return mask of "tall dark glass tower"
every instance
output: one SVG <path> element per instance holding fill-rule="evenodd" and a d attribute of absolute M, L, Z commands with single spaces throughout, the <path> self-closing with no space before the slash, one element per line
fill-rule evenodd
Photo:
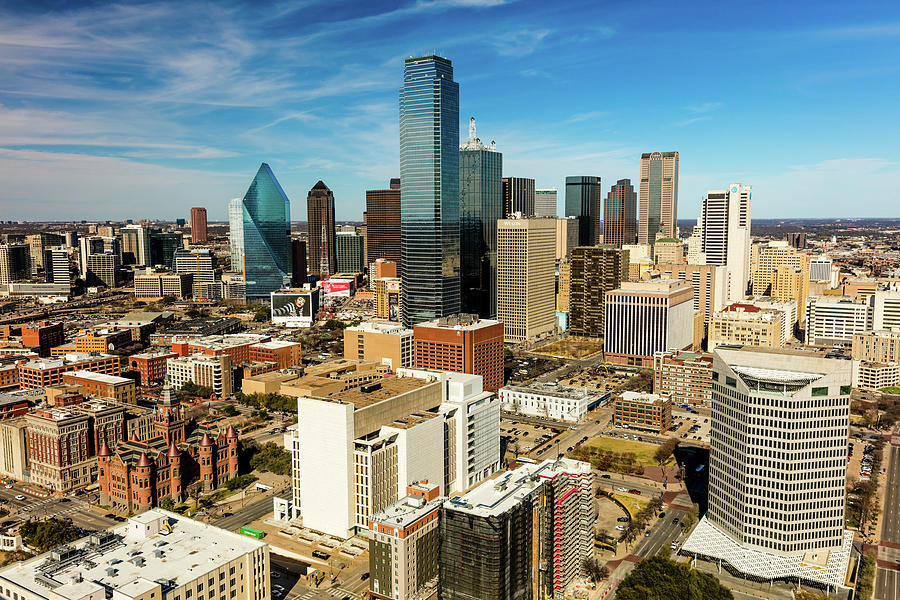
<path fill-rule="evenodd" d="M 603 221 L 603 245 L 613 247 L 620 248 L 625 244 L 632 244 L 636 241 L 637 229 L 637 196 L 629 179 L 621 179 L 611 188 L 604 204 Z"/>
<path fill-rule="evenodd" d="M 566 216 L 574 216 L 578 218 L 579 229 L 578 246 L 592 246 L 598 243 L 599 239 L 602 214 L 601 215 L 602 194 L 600 177 L 592 176 L 571 176 L 566 178 L 565 204 Z"/>
<path fill-rule="evenodd" d="M 262 163 L 242 201 L 244 258 L 244 270 L 246 282 L 246 294 L 248 298 L 268 298 L 270 293 L 289 283 L 291 274 L 290 239 L 290 202 L 267 163 Z"/>
<path fill-rule="evenodd" d="M 459 85 L 454 81 L 451 61 L 434 55 L 405 59 L 404 82 L 399 94 L 400 126 L 401 214 L 401 275 L 402 279 L 401 310 L 404 323 L 409 325 L 456 313 L 460 310 L 459 153 Z"/>
<path fill-rule="evenodd" d="M 478 314 L 481 318 L 492 319 L 496 317 L 496 240 L 497 220 L 503 217 L 502 172 L 502 154 L 496 150 L 494 145 L 486 146 L 476 137 L 474 118 L 470 122 L 468 140 L 460 147 L 459 158 L 460 214 L 460 260 L 461 311 L 465 313 Z"/>

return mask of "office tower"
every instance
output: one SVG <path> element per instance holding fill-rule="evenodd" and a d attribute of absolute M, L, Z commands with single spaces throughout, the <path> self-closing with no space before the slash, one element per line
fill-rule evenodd
<path fill-rule="evenodd" d="M 805 249 L 807 245 L 806 240 L 807 234 L 804 232 L 793 232 L 787 234 L 787 243 L 792 247 L 800 250 Z"/>
<path fill-rule="evenodd" d="M 399 322 L 399 312 L 401 289 L 401 279 L 394 277 L 378 277 L 374 280 L 375 284 L 375 304 L 376 318 L 395 322 Z"/>
<path fill-rule="evenodd" d="M 371 264 L 379 259 L 385 259 L 399 264 L 401 256 L 401 191 L 400 180 L 395 178 L 391 180 L 389 189 L 371 190 L 366 190 L 366 246 L 367 262 Z"/>
<path fill-rule="evenodd" d="M 625 244 L 635 244 L 637 233 L 637 196 L 631 183 L 630 179 L 620 179 L 611 189 L 605 201 L 603 212 L 603 245 L 620 248 Z"/>
<path fill-rule="evenodd" d="M 593 555 L 593 532 L 596 516 L 593 495 L 593 476 L 589 463 L 564 458 L 559 460 L 546 460 L 541 463 L 526 463 L 496 479 L 482 484 L 462 496 L 449 499 L 443 505 L 440 516 L 440 593 L 443 600 L 508 600 L 532 598 L 563 598 L 566 588 L 576 576 L 584 575 L 584 561 Z"/>
<path fill-rule="evenodd" d="M 57 247 L 44 250 L 44 261 L 47 283 L 54 283 L 71 284 L 71 280 L 69 258 L 68 252 L 65 248 Z"/>
<path fill-rule="evenodd" d="M 13 244 L 0 244 L 0 284 L 7 284 L 22 279 L 28 279 L 31 274 L 31 267 L 30 248 L 28 244 Z"/>
<path fill-rule="evenodd" d="M 732 304 L 713 315 L 709 324 L 708 349 L 712 350 L 721 345 L 742 345 L 775 348 L 784 348 L 785 337 L 784 335 L 786 315 L 783 311 L 763 308 L 742 302 Z"/>
<path fill-rule="evenodd" d="M 770 296 L 783 300 L 793 299 L 798 307 L 804 307 L 809 293 L 809 268 L 807 255 L 792 248 L 786 241 L 774 241 L 765 246 L 756 246 L 752 247 L 751 268 L 751 287 L 753 296 Z M 799 311 L 800 325 L 803 326 L 804 320 L 803 312 Z"/>
<path fill-rule="evenodd" d="M 470 118 L 469 137 L 459 150 L 460 224 L 460 298 L 462 312 L 478 315 L 482 318 L 495 318 L 497 309 L 496 288 L 497 251 L 496 230 L 497 220 L 503 217 L 502 155 L 493 144 L 485 146 L 476 135 L 475 120 Z"/>
<path fill-rule="evenodd" d="M 358 325 L 344 328 L 344 350 L 343 354 L 344 358 L 371 361 L 388 365 L 392 369 L 413 367 L 414 350 L 413 331 L 395 323 L 363 322 Z"/>
<path fill-rule="evenodd" d="M 658 279 L 644 282 L 623 282 L 618 289 L 606 292 L 604 300 L 605 310 L 604 356 L 607 361 L 630 366 L 652 367 L 655 353 L 671 350 L 691 349 L 695 343 L 694 328 L 693 289 L 690 283 L 676 279 Z"/>
<path fill-rule="evenodd" d="M 725 286 L 726 278 L 725 267 L 712 265 L 668 264 L 659 263 L 656 267 L 661 278 L 679 279 L 687 281 L 693 286 L 693 310 L 704 313 L 704 318 L 708 323 L 714 313 L 722 309 L 725 304 Z"/>
<path fill-rule="evenodd" d="M 92 254 L 87 257 L 86 262 L 86 269 L 84 273 L 84 278 L 87 286 L 104 286 L 110 288 L 117 287 L 120 281 L 120 274 L 121 264 L 119 254 L 103 252 L 105 253 Z"/>
<path fill-rule="evenodd" d="M 363 273 L 365 265 L 364 261 L 365 249 L 365 238 L 358 234 L 351 232 L 338 232 L 335 238 L 337 272 L 344 273 Z"/>
<path fill-rule="evenodd" d="M 172 269 L 174 255 L 177 250 L 184 247 L 184 241 L 183 234 L 177 232 L 165 233 L 158 231 L 150 231 L 150 260 L 153 265 L 161 265 Z"/>
<path fill-rule="evenodd" d="M 771 276 L 772 284 L 768 295 L 772 298 L 782 301 L 793 303 L 797 307 L 805 306 L 809 291 L 808 269 L 789 266 L 780 266 L 775 268 Z M 799 320 L 799 324 L 802 329 L 806 321 L 804 311 L 798 310 L 794 316 Z M 792 329 L 797 321 L 789 323 Z"/>
<path fill-rule="evenodd" d="M 540 217 L 557 217 L 557 200 L 558 190 L 555 188 L 546 188 L 544 189 L 535 189 L 534 215 Z"/>
<path fill-rule="evenodd" d="M 44 232 L 26 236 L 25 243 L 29 245 L 30 249 L 30 256 L 39 268 L 43 268 L 44 249 L 49 246 L 58 246 L 64 243 L 64 237 L 58 234 Z"/>
<path fill-rule="evenodd" d="M 504 340 L 508 343 L 532 342 L 542 337 L 552 334 L 556 329 L 555 302 L 555 268 L 554 251 L 556 232 L 556 219 L 548 217 L 505 218 L 497 222 L 497 319 L 503 322 Z"/>
<path fill-rule="evenodd" d="M 231 260 L 230 272 L 243 273 L 244 269 L 243 223 L 243 202 L 242 198 L 235 198 L 230 201 L 227 206 L 229 225 L 229 244 Z"/>
<path fill-rule="evenodd" d="M 322 279 L 326 279 L 331 275 L 338 272 L 335 243 L 334 196 L 330 189 L 320 180 L 313 187 L 308 194 L 307 201 L 308 223 L 308 232 L 307 236 L 311 271 Z"/>
<path fill-rule="evenodd" d="M 108 220 L 106 225 L 101 225 L 97 227 L 97 235 L 101 237 L 111 238 L 116 236 L 115 227 L 109 224 Z M 181 223 L 183 226 L 184 221 L 181 219 Z"/>
<path fill-rule="evenodd" d="M 601 178 L 593 176 L 572 176 L 566 177 L 565 206 L 567 217 L 576 217 L 578 221 L 578 246 L 591 246 L 597 244 L 602 233 L 599 226 L 602 215 L 602 201 Z"/>
<path fill-rule="evenodd" d="M 151 266 L 151 248 L 150 233 L 148 229 L 140 225 L 129 225 L 120 229 L 123 259 L 122 260 L 123 264 L 132 264 L 144 266 Z"/>
<path fill-rule="evenodd" d="M 417 482 L 407 486 L 405 497 L 372 516 L 369 522 L 369 596 L 375 600 L 408 600 L 421 597 L 426 588 L 436 589 L 437 585 L 440 541 L 439 518 L 440 509 L 446 497 L 439 495 L 439 485 L 428 482 Z"/>
<path fill-rule="evenodd" d="M 186 220 L 183 218 L 177 218 L 175 222 L 177 227 L 184 227 L 186 224 Z"/>
<path fill-rule="evenodd" d="M 809 282 L 826 282 L 832 288 L 836 282 L 832 276 L 833 266 L 833 261 L 826 254 L 818 257 L 810 259 L 809 266 Z"/>
<path fill-rule="evenodd" d="M 571 264 L 568 260 L 564 260 L 558 264 L 557 273 L 557 293 L 556 310 L 559 312 L 568 312 L 570 305 L 571 275 Z"/>
<path fill-rule="evenodd" d="M 580 246 L 573 249 L 570 259 L 571 271 L 569 302 L 569 324 L 568 331 L 574 335 L 602 337 L 604 333 L 604 301 L 605 293 L 617 288 L 628 279 L 629 251 L 625 250 L 592 246 Z"/>
<path fill-rule="evenodd" d="M 516 177 L 503 177 L 502 182 L 503 212 L 503 218 L 508 218 L 516 213 L 520 213 L 524 216 L 533 216 L 535 213 L 535 181 L 532 179 Z"/>
<path fill-rule="evenodd" d="M 291 239 L 291 278 L 292 286 L 297 287 L 301 286 L 306 282 L 308 273 L 307 260 L 307 242 L 299 239 Z"/>
<path fill-rule="evenodd" d="M 504 383 L 503 323 L 495 320 L 481 320 L 476 315 L 460 314 L 446 317 L 429 322 L 414 325 L 415 361 L 416 368 L 457 373 L 467 373 L 482 376 L 484 389 L 496 392 Z"/>
<path fill-rule="evenodd" d="M 173 269 L 176 274 L 191 274 L 193 284 L 192 291 L 194 298 L 201 298 L 206 297 L 201 292 L 201 285 L 215 282 L 219 280 L 219 274 L 217 268 L 217 260 L 215 255 L 209 248 L 200 248 L 186 249 L 182 248 L 176 251 L 173 260 Z"/>
<path fill-rule="evenodd" d="M 573 216 L 558 218 L 556 221 L 557 226 L 556 233 L 556 260 L 559 261 L 568 257 L 572 249 L 578 246 L 579 228 L 578 218 Z"/>
<path fill-rule="evenodd" d="M 851 361 L 827 358 L 822 353 L 751 348 L 736 349 L 718 348 L 713 354 L 713 387 L 710 435 L 708 511 L 682 547 L 681 552 L 726 565 L 759 581 L 795 580 L 835 589 L 844 585 L 854 534 L 844 530 L 847 451 L 850 401 Z"/>
<path fill-rule="evenodd" d="M 754 297 L 744 300 L 738 304 L 748 307 L 755 307 L 763 310 L 780 312 L 783 316 L 782 330 L 781 334 L 782 346 L 792 339 L 794 335 L 794 327 L 797 322 L 798 318 L 798 307 L 796 303 L 793 299 L 781 300 L 770 297 Z"/>
<path fill-rule="evenodd" d="M 498 470 L 500 463 L 500 404 L 492 393 L 483 391 L 480 377 L 455 373 L 438 373 L 397 369 L 395 377 L 379 379 L 377 384 L 298 396 L 297 448 L 303 448 L 293 457 L 298 463 L 292 485 L 299 488 L 300 511 L 304 526 L 344 538 L 356 532 L 367 530 L 370 517 L 404 496 L 407 486 L 418 480 L 439 484 L 442 494 L 461 490 L 459 481 L 477 483 Z"/>
<path fill-rule="evenodd" d="M 244 270 L 247 299 L 269 298 L 270 293 L 283 287 L 289 279 L 291 271 L 290 250 L 290 203 L 268 164 L 262 163 L 242 201 L 243 221 L 242 225 Z"/>
<path fill-rule="evenodd" d="M 431 55 L 406 59 L 404 69 L 404 82 L 399 94 L 400 116 L 401 214 L 401 314 L 406 326 L 457 313 L 460 309 L 459 130 L 459 88 L 454 80 L 451 61 Z"/>
<path fill-rule="evenodd" d="M 398 278 L 398 272 L 397 263 L 383 259 L 378 259 L 369 265 L 374 265 L 374 278 Z"/>
<path fill-rule="evenodd" d="M 871 297 L 871 301 L 873 309 L 872 314 L 871 329 L 876 330 L 900 328 L 900 291 L 894 290 L 883 290 L 879 289 L 874 292 Z"/>
<path fill-rule="evenodd" d="M 682 264 L 684 261 L 684 246 L 680 239 L 676 238 L 664 238 L 658 237 L 653 247 L 653 258 L 655 263 L 672 264 Z"/>
<path fill-rule="evenodd" d="M 873 308 L 871 298 L 857 300 L 843 297 L 835 297 L 809 296 L 806 305 L 805 328 L 806 343 L 810 345 L 839 345 L 850 346 L 855 334 L 864 333 L 872 329 L 871 325 L 873 321 Z"/>
<path fill-rule="evenodd" d="M 68 248 L 78 248 L 78 235 L 77 231 L 71 231 L 65 233 L 65 246 Z"/>
<path fill-rule="evenodd" d="M 638 243 L 653 245 L 657 232 L 662 231 L 665 237 L 675 237 L 677 224 L 678 182 L 679 158 L 678 152 L 654 152 L 642 154 L 640 168 Z"/>
<path fill-rule="evenodd" d="M 693 228 L 691 236 L 686 240 L 687 252 L 686 259 L 688 265 L 706 265 L 706 257 L 702 250 L 702 242 L 703 244 L 701 218 L 698 218 L 698 224 Z"/>
<path fill-rule="evenodd" d="M 726 266 L 726 300 L 732 302 L 740 300 L 745 296 L 750 278 L 750 260 L 751 187 L 739 184 L 732 184 L 729 189 L 708 191 L 702 203 L 700 219 L 702 230 L 702 251 L 705 255 L 707 264 Z"/>
<path fill-rule="evenodd" d="M 205 207 L 191 207 L 190 212 L 191 244 L 205 243 L 207 240 L 207 212 Z"/>

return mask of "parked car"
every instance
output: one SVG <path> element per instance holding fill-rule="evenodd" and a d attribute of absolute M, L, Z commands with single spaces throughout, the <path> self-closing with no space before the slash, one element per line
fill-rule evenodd
<path fill-rule="evenodd" d="M 621 525 L 618 525 L 614 528 L 619 531 L 624 531 L 625 529 L 625 527 Z"/>
<path fill-rule="evenodd" d="M 620 517 L 616 520 L 619 522 L 629 522 L 630 520 L 631 519 L 627 516 L 622 516 L 624 517 Z"/>
<path fill-rule="evenodd" d="M 622 492 L 627 492 L 628 490 L 628 489 L 623 487 L 619 487 L 618 486 L 617 491 Z"/>

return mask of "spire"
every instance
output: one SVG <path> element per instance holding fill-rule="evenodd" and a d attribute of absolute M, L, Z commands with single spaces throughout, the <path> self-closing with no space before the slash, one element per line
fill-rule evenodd
<path fill-rule="evenodd" d="M 148 467 L 152 465 L 150 460 L 146 453 L 147 452 L 142 452 L 139 458 L 137 465 L 139 467 Z"/>
<path fill-rule="evenodd" d="M 139 442 L 139 441 L 134 430 L 129 438 L 129 442 Z"/>
<path fill-rule="evenodd" d="M 99 450 L 98 455 L 99 456 L 111 456 L 112 454 L 111 450 L 108 445 L 106 441 L 104 440 Z"/>
<path fill-rule="evenodd" d="M 326 185 L 322 180 L 320 180 L 313 186 L 312 190 L 324 190 L 328 191 L 329 189 Z"/>
<path fill-rule="evenodd" d="M 476 122 L 474 117 L 470 117 L 468 133 L 468 141 L 473 142 L 476 140 Z"/>
<path fill-rule="evenodd" d="M 226 433 L 226 439 L 237 438 L 238 434 L 233 425 L 229 425 L 229 426 Z"/>
<path fill-rule="evenodd" d="M 176 457 L 180 456 L 180 452 L 174 440 L 170 444 L 167 453 L 167 457 Z"/>
<path fill-rule="evenodd" d="M 199 445 L 202 447 L 207 446 L 213 446 L 214 444 L 207 431 L 204 431 L 204 433 Z"/>

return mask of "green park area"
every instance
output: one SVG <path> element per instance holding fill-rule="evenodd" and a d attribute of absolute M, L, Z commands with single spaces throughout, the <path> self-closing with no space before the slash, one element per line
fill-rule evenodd
<path fill-rule="evenodd" d="M 631 518 L 634 519 L 642 509 L 648 505 L 648 501 L 639 496 L 626 493 L 614 493 L 613 496 L 617 500 L 627 509 Z"/>

